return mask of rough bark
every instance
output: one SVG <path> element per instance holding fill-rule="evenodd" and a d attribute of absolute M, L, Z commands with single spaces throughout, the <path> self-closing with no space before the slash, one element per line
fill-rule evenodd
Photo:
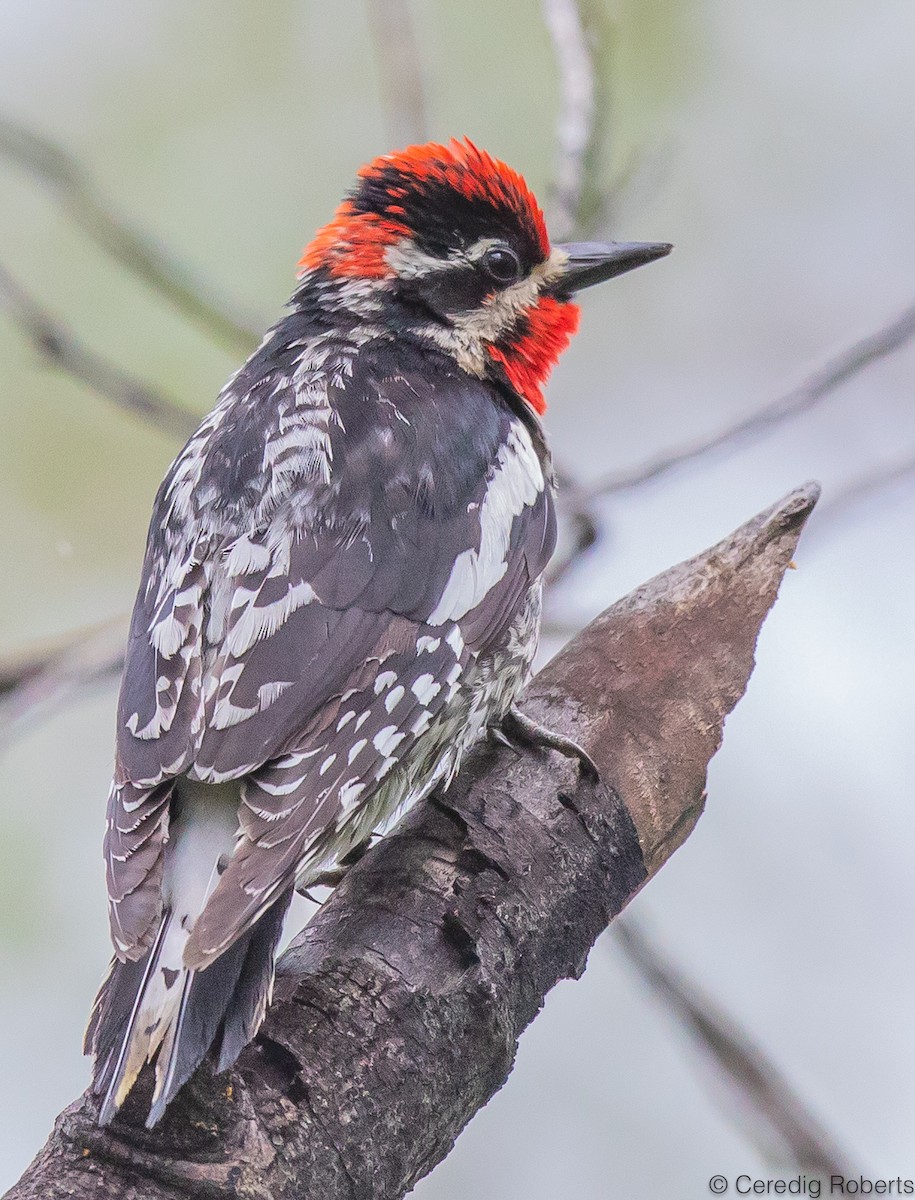
<path fill-rule="evenodd" d="M 142 1130 L 139 1102 L 108 1130 L 97 1129 L 93 1099 L 85 1095 L 62 1113 L 48 1143 L 8 1196 L 20 1200 L 83 1197 L 154 1200 L 187 1196 L 391 1200 L 402 1196 L 449 1151 L 461 1129 L 507 1079 L 519 1037 L 557 980 L 580 975 L 597 936 L 691 832 L 704 806 L 707 763 L 720 745 L 724 719 L 743 693 L 752 668 L 755 642 L 819 490 L 808 484 L 708 551 L 647 583 L 601 615 L 538 675 L 524 697 L 525 712 L 582 743 L 601 769 L 601 783 L 589 784 L 571 762 L 555 754 L 483 744 L 470 758 L 450 791 L 419 806 L 354 869 L 281 960 L 274 1001 L 262 1031 L 231 1072 L 216 1078 L 204 1070 L 185 1088 L 156 1132 Z"/>

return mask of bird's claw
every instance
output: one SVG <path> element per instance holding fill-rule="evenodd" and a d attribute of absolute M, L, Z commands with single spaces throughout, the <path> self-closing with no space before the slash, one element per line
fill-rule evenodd
<path fill-rule="evenodd" d="M 514 750 L 516 747 L 509 737 L 499 725 L 491 725 L 488 730 L 488 735 L 492 741 L 507 748 Z"/>
<path fill-rule="evenodd" d="M 304 886 L 295 888 L 299 894 L 315 903 L 319 903 L 310 893 L 310 888 L 319 887 L 336 888 L 344 879 L 352 867 L 365 855 L 379 835 L 372 833 L 362 841 L 352 848 L 334 867 L 324 871 L 309 880 Z"/>
<path fill-rule="evenodd" d="M 490 733 L 493 739 L 509 746 L 526 745 L 538 748 L 551 749 L 578 761 L 580 773 L 592 783 L 597 783 L 600 777 L 598 768 L 588 752 L 572 739 L 547 728 L 524 714 L 513 705 L 503 718 L 501 725 L 492 727 Z"/>

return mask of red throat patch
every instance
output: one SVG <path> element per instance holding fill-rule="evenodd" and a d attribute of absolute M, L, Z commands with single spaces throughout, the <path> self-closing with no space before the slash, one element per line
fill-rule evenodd
<path fill-rule="evenodd" d="M 491 358 L 501 366 L 509 383 L 539 415 L 543 415 L 547 406 L 542 391 L 552 369 L 578 328 L 580 311 L 577 305 L 544 295 L 526 315 L 524 329 L 512 335 L 512 341 L 491 344 L 488 349 Z"/>

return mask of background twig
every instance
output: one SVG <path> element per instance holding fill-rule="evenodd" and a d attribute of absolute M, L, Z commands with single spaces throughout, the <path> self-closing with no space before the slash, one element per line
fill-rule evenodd
<path fill-rule="evenodd" d="M 162 433 L 184 440 L 195 429 L 199 419 L 172 399 L 150 385 L 131 376 L 81 344 L 63 324 L 57 320 L 14 280 L 5 267 L 0 266 L 0 306 L 48 364 L 69 374 L 121 408 L 151 424 Z"/>
<path fill-rule="evenodd" d="M 576 0 L 542 0 L 542 13 L 554 46 L 560 85 L 560 109 L 556 130 L 556 165 L 551 198 L 554 209 L 553 220 L 561 238 L 569 236 L 579 223 L 580 207 L 585 186 L 586 163 L 593 154 L 593 141 L 595 132 L 596 92 L 595 71 L 581 10 Z"/>
<path fill-rule="evenodd" d="M 605 144 L 609 136 L 611 98 L 609 62 L 614 27 L 603 8 L 590 0 L 542 0 L 543 17 L 553 44 L 559 81 L 560 107 L 556 129 L 556 152 L 553 182 L 550 189 L 550 224 L 556 239 L 588 236 L 607 215 L 608 198 L 601 179 Z"/>
<path fill-rule="evenodd" d="M 123 666 L 127 633 L 127 617 L 118 617 L 87 630 L 81 630 L 64 640 L 11 655 L 0 661 L 0 745 L 24 728 L 29 721 L 87 687 L 118 675 Z"/>
<path fill-rule="evenodd" d="M 611 474 L 581 488 L 578 499 L 583 502 L 635 489 L 655 480 L 681 466 L 720 451 L 733 449 L 747 440 L 812 410 L 844 383 L 874 362 L 900 349 L 915 337 L 915 303 L 885 325 L 841 351 L 785 394 L 746 417 L 708 437 L 694 441 L 631 469 Z"/>
<path fill-rule="evenodd" d="M 79 163 L 59 145 L 6 118 L 0 117 L 0 155 L 24 169 L 35 179 L 57 195 L 77 224 L 108 254 L 163 297 L 199 328 L 231 349 L 246 355 L 258 344 L 260 337 L 253 325 L 233 314 L 224 302 L 215 298 L 204 284 L 193 276 L 189 269 L 150 237 L 119 216 L 99 194 Z"/>
<path fill-rule="evenodd" d="M 409 0 L 366 0 L 371 34 L 375 50 L 375 58 L 380 79 L 383 111 L 385 115 L 388 139 L 392 149 L 425 142 L 428 137 L 428 126 L 421 60 L 418 49 Z"/>
<path fill-rule="evenodd" d="M 915 455 L 910 454 L 897 461 L 883 464 L 873 471 L 858 476 L 830 494 L 828 502 L 823 505 L 822 520 L 817 521 L 817 537 L 832 528 L 833 522 L 847 514 L 849 510 L 869 500 L 874 496 L 898 483 L 911 480 L 915 475 Z"/>
<path fill-rule="evenodd" d="M 752 1138 L 764 1156 L 782 1167 L 809 1172 L 818 1177 L 836 1175 L 855 1178 L 860 1173 L 800 1098 L 785 1075 L 754 1042 L 749 1033 L 730 1016 L 711 997 L 665 959 L 631 917 L 614 924 L 615 937 L 635 969 L 669 1013 L 674 1015 L 695 1041 L 728 1089 L 728 1103 L 722 1106 L 730 1119 L 737 1119 L 740 1130 Z"/>
<path fill-rule="evenodd" d="M 547 590 L 554 588 L 564 579 L 571 569 L 587 551 L 602 538 L 602 526 L 594 507 L 577 503 L 579 483 L 565 469 L 556 465 L 557 485 L 558 538 L 556 550 L 545 571 L 544 579 Z"/>

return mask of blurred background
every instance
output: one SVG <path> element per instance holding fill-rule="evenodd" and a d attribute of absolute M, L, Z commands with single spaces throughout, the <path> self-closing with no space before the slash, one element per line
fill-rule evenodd
<path fill-rule="evenodd" d="M 704 547 L 808 477 L 821 479 L 825 495 L 759 643 L 756 672 L 710 771 L 708 808 L 693 836 L 627 912 L 629 936 L 604 935 L 581 982 L 560 984 L 522 1040 L 515 1073 L 416 1194 L 424 1200 L 707 1196 L 709 1176 L 808 1172 L 837 1163 L 872 1177 L 915 1176 L 915 904 L 912 705 L 915 484 L 915 155 L 915 15 L 910 0 L 735 3 L 731 0 L 420 0 L 147 1 L 33 0 L 0 8 L 0 923 L 0 1187 L 11 1184 L 89 1077 L 79 1042 L 109 952 L 100 848 L 112 753 L 117 651 L 136 586 L 152 496 L 190 421 L 203 412 L 289 294 L 299 249 L 328 217 L 361 162 L 414 137 L 466 135 L 523 171 L 550 209 L 554 231 L 675 242 L 672 258 L 586 295 L 581 333 L 551 380 L 547 424 L 571 503 L 566 569 L 550 592 L 545 653 L 630 587 Z"/>

